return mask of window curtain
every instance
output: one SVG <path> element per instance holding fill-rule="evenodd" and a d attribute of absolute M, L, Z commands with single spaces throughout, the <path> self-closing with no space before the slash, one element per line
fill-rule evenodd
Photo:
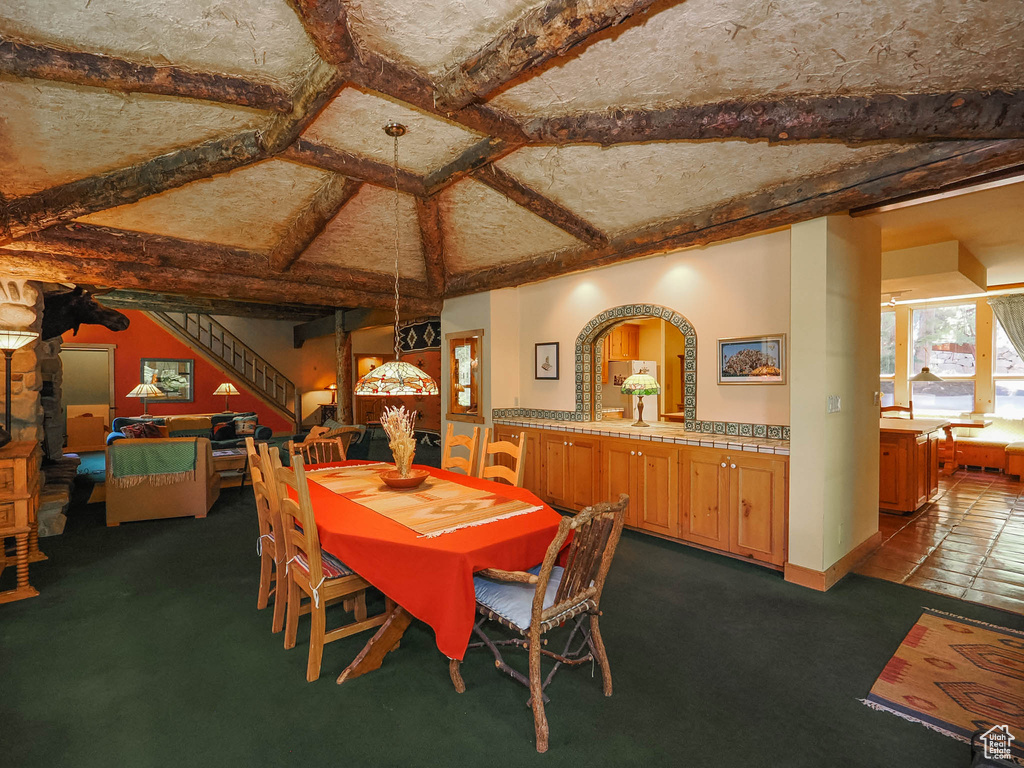
<path fill-rule="evenodd" d="M 1007 335 L 1014 348 L 1020 356 L 1024 359 L 1024 293 L 1004 296 L 994 297 L 988 300 L 994 314 Z"/>

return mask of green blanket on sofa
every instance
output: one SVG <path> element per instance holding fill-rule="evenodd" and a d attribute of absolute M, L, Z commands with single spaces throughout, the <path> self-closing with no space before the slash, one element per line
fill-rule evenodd
<path fill-rule="evenodd" d="M 197 461 L 197 439 L 133 440 L 118 440 L 108 448 L 108 481 L 116 485 L 127 488 L 147 482 L 157 485 L 166 485 L 194 478 Z"/>

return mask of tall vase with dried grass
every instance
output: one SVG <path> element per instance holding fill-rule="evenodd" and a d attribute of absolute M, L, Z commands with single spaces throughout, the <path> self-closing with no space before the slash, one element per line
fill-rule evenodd
<path fill-rule="evenodd" d="M 385 408 L 381 420 L 381 424 L 389 439 L 389 446 L 392 452 L 398 472 L 402 478 L 408 478 L 416 447 L 414 432 L 416 415 L 415 411 L 408 411 L 402 406 Z"/>

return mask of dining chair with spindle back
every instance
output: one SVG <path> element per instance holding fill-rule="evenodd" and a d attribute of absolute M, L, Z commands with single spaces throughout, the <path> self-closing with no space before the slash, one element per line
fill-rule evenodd
<path fill-rule="evenodd" d="M 526 445 L 525 432 L 519 433 L 518 444 L 507 441 L 489 441 L 490 429 L 485 428 L 483 438 L 483 446 L 479 466 L 478 477 L 485 479 L 501 479 L 516 487 L 522 487 L 525 465 L 525 451 Z M 499 457 L 508 457 L 510 466 L 494 462 Z M 488 464 L 488 457 L 493 457 L 491 464 Z"/>
<path fill-rule="evenodd" d="M 292 467 L 282 467 L 279 459 L 271 461 L 276 482 L 286 550 L 287 612 L 284 647 L 288 650 L 296 645 L 299 614 L 308 612 L 311 617 L 310 639 L 306 680 L 312 682 L 319 678 L 324 644 L 382 625 L 386 619 L 387 611 L 367 619 L 365 592 L 370 585 L 337 558 L 321 549 L 302 456 L 298 454 L 292 457 Z M 353 600 L 353 621 L 328 631 L 326 627 L 326 604 L 341 600 Z"/>
<path fill-rule="evenodd" d="M 882 406 L 880 409 L 881 418 L 891 418 L 890 414 L 900 418 L 902 418 L 905 413 L 907 418 L 912 419 L 914 418 L 913 407 L 912 401 L 910 401 L 908 406 L 897 405 L 887 406 Z"/>
<path fill-rule="evenodd" d="M 269 466 L 269 454 L 266 460 L 258 452 L 252 437 L 247 437 L 245 441 L 248 463 L 258 518 L 259 536 L 257 543 L 257 552 L 261 559 L 257 606 L 260 611 L 267 607 L 272 595 L 274 599 L 272 630 L 275 634 L 283 629 L 286 611 L 287 585 L 284 575 L 285 548 L 281 534 L 281 520 L 276 495 L 276 486 L 272 481 Z M 267 451 L 267 446 L 263 443 L 261 450 Z M 276 447 L 270 450 L 277 451 Z"/>
<path fill-rule="evenodd" d="M 441 468 L 445 470 L 454 469 L 459 469 L 469 476 L 475 476 L 480 433 L 480 428 L 474 425 L 471 437 L 454 434 L 453 424 L 449 422 L 447 426 L 446 436 L 444 442 Z M 452 454 L 452 450 L 457 447 L 465 447 L 468 452 L 468 458 Z"/>
<path fill-rule="evenodd" d="M 482 616 L 472 631 L 482 640 L 469 648 L 486 646 L 493 652 L 497 669 L 530 688 L 529 705 L 533 708 L 537 752 L 545 752 L 548 747 L 548 725 L 544 708 L 545 690 L 561 665 L 576 666 L 595 660 L 601 671 L 605 696 L 612 696 L 611 672 L 599 626 L 600 600 L 605 582 L 621 533 L 629 497 L 623 493 L 616 502 L 587 507 L 574 516 L 563 517 L 541 564 L 528 572 L 488 569 L 476 572 L 474 582 L 478 613 Z M 529 651 L 529 677 L 505 663 L 498 648 L 503 645 L 522 647 Z M 571 629 L 562 653 L 543 647 L 542 635 L 571 621 Z M 486 621 L 495 621 L 517 633 L 519 637 L 495 641 L 482 631 Z M 465 690 L 458 660 L 450 660 L 451 680 L 459 694 Z M 555 659 L 555 666 L 542 681 L 541 656 Z M 564 567 L 555 565 L 571 534 Z M 583 638 L 574 649 L 573 642 L 578 634 Z"/>
<path fill-rule="evenodd" d="M 304 464 L 309 465 L 323 464 L 341 462 L 346 460 L 346 453 L 345 442 L 339 437 L 323 438 L 307 439 L 302 442 L 288 441 L 287 447 L 290 459 L 300 454 Z"/>

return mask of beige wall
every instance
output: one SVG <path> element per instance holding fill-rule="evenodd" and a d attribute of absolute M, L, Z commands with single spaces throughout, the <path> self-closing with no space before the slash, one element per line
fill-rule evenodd
<path fill-rule="evenodd" d="M 789 562 L 814 570 L 825 570 L 878 530 L 878 411 L 873 398 L 878 386 L 879 348 L 880 232 L 871 222 L 842 215 L 813 220 L 792 226 L 792 287 L 790 379 L 790 421 L 792 429 L 790 468 Z M 841 411 L 826 413 L 827 396 L 839 395 Z"/>
<path fill-rule="evenodd" d="M 448 385 L 451 373 L 448 356 L 447 334 L 483 329 L 481 370 L 482 374 L 481 408 L 486 421 L 485 427 L 491 425 L 492 393 L 495 378 L 499 381 L 497 390 L 503 399 L 516 396 L 507 390 L 502 381 L 507 366 L 518 366 L 518 362 L 510 360 L 508 333 L 514 334 L 517 326 L 513 317 L 499 315 L 498 322 L 503 326 L 498 334 L 500 339 L 498 349 L 501 356 L 501 365 L 492 364 L 492 303 L 500 313 L 509 311 L 509 302 L 503 294 L 515 293 L 513 288 L 505 291 L 494 291 L 453 298 L 445 300 L 441 316 L 442 349 L 441 354 L 441 380 L 439 384 L 441 391 L 442 434 L 446 431 L 448 421 L 445 417 L 448 411 L 449 398 Z M 456 434 L 471 434 L 474 424 L 453 420 Z"/>

